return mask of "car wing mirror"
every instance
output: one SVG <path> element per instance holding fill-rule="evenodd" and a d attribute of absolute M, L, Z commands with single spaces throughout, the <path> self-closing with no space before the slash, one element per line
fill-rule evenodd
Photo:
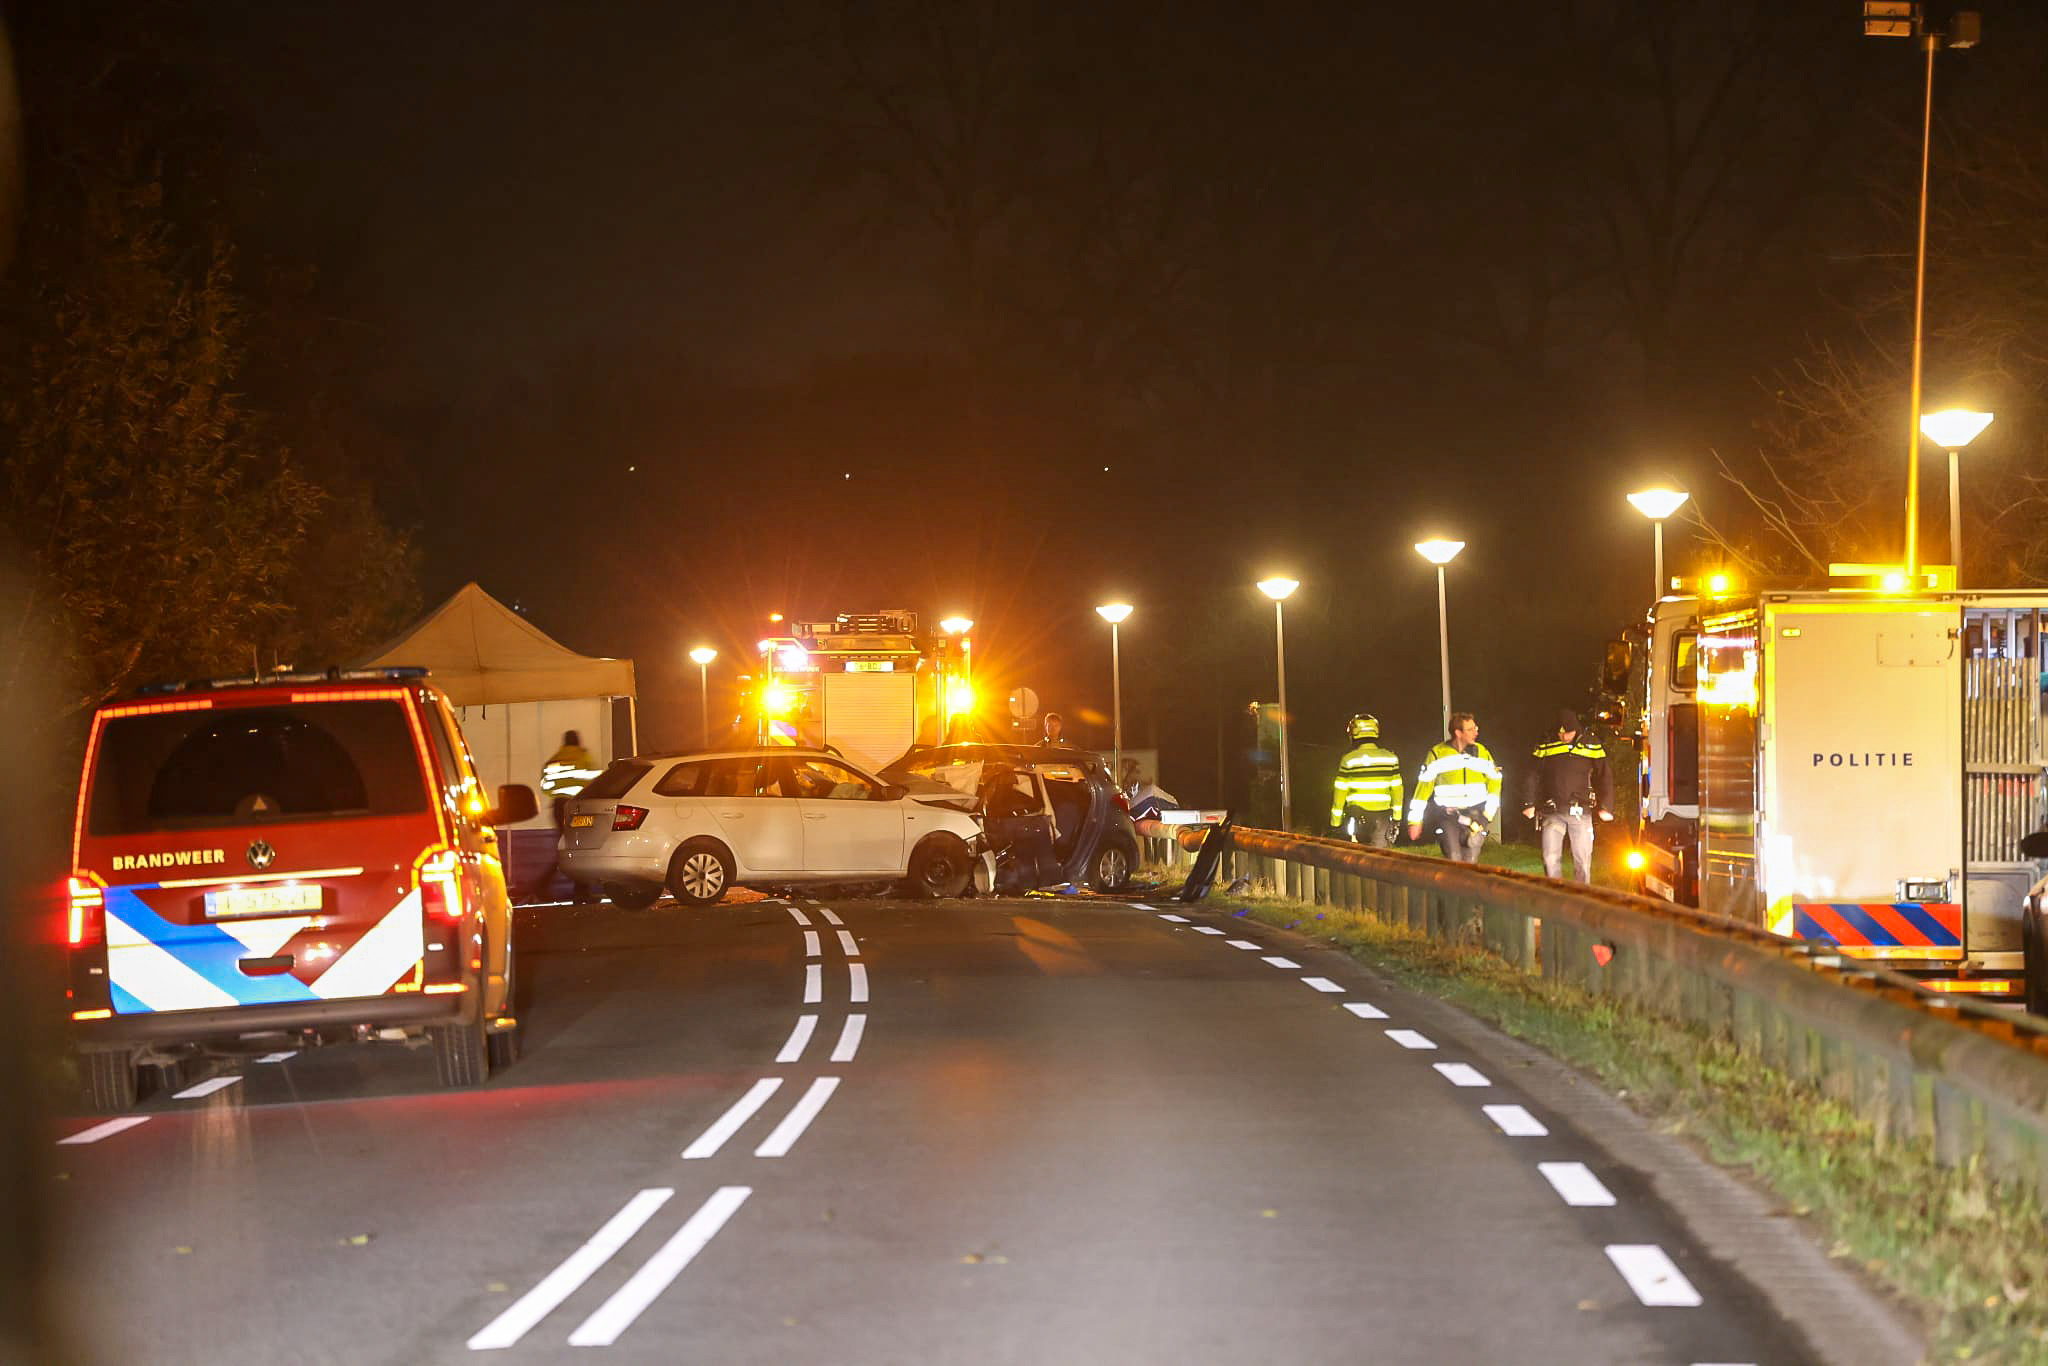
<path fill-rule="evenodd" d="M 907 794 L 908 790 L 906 786 L 893 784 L 884 786 L 876 790 L 874 799 L 880 801 L 901 801 Z"/>
<path fill-rule="evenodd" d="M 495 826 L 514 825 L 533 818 L 538 812 L 536 797 L 531 787 L 521 784 L 499 786 L 496 807 L 485 815 L 485 823 Z"/>

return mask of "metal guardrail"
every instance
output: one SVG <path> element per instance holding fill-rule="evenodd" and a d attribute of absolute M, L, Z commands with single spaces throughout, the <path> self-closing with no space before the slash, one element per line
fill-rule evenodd
<path fill-rule="evenodd" d="M 1302 902 L 1363 913 L 1446 942 L 1481 946 L 1520 968 L 1705 1029 L 1850 1106 L 1886 1135 L 1927 1139 L 1939 1161 L 1953 1166 L 1979 1161 L 1991 1172 L 2048 1194 L 2048 1020 L 1924 990 L 1902 975 L 1828 951 L 1827 945 L 1783 939 L 1752 925 L 1645 897 L 1320 838 L 1234 828 L 1216 878 L 1220 888 L 1243 876 Z M 1152 856 L 1174 869 L 1187 867 L 1204 831 L 1188 830 L 1177 840 L 1153 839 Z"/>

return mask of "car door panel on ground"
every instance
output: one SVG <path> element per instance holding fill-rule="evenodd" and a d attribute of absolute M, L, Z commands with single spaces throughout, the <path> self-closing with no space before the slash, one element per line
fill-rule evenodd
<path fill-rule="evenodd" d="M 803 827 L 805 871 L 812 873 L 863 873 L 900 872 L 904 869 L 907 815 L 904 802 L 882 799 L 883 788 L 848 767 L 825 758 L 805 758 L 788 764 L 788 780 L 796 786 Z"/>

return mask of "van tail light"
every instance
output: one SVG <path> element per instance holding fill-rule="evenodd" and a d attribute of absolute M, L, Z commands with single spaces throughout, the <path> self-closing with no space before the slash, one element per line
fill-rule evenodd
<path fill-rule="evenodd" d="M 433 991 L 433 984 L 461 979 L 466 936 L 464 928 L 465 908 L 458 862 L 454 851 L 437 847 L 421 858 L 418 867 L 418 879 L 421 898 L 423 929 L 420 989 Z"/>
<path fill-rule="evenodd" d="M 419 875 L 423 910 L 429 920 L 461 921 L 465 911 L 459 872 L 454 852 L 441 849 L 423 861 Z"/>
<path fill-rule="evenodd" d="M 105 942 L 104 890 L 95 880 L 74 875 L 68 879 L 69 904 L 67 922 L 67 943 L 73 949 L 103 946 Z"/>
<path fill-rule="evenodd" d="M 648 809 L 629 805 L 618 805 L 615 810 L 612 828 L 615 831 L 631 831 L 639 829 L 648 814 Z"/>

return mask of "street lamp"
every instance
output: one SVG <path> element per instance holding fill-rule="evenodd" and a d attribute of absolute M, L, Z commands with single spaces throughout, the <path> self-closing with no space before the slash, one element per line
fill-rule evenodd
<path fill-rule="evenodd" d="M 689 650 L 689 658 L 700 667 L 700 745 L 709 749 L 708 701 L 708 664 L 717 657 L 718 651 L 713 647 L 701 646 Z"/>
<path fill-rule="evenodd" d="M 1448 736 L 1451 701 L 1448 654 L 1447 606 L 1445 566 L 1465 548 L 1465 542 L 1440 539 L 1433 539 L 1415 544 L 1414 549 L 1437 568 L 1440 635 L 1440 655 L 1442 686 L 1442 718 L 1443 732 Z"/>
<path fill-rule="evenodd" d="M 1271 577 L 1258 582 L 1257 587 L 1275 602 L 1277 683 L 1278 691 L 1278 736 L 1280 763 L 1281 828 L 1283 832 L 1291 831 L 1290 773 L 1287 738 L 1287 708 L 1285 688 L 1285 666 L 1283 601 L 1299 587 L 1298 581 L 1284 577 Z"/>
<path fill-rule="evenodd" d="M 1922 416 L 1919 422 L 1919 431 L 1947 452 L 1949 477 L 1949 560 L 1956 573 L 1956 585 L 1961 587 L 1961 526 L 1958 452 L 1976 438 L 1993 420 L 1994 414 L 1960 409 L 1950 409 Z"/>
<path fill-rule="evenodd" d="M 1677 511 L 1690 497 L 1686 492 L 1660 487 L 1627 494 L 1629 502 L 1641 513 L 1653 522 L 1655 541 L 1655 573 L 1653 602 L 1662 599 L 1666 590 L 1661 531 L 1663 522 Z"/>
<path fill-rule="evenodd" d="M 1971 48 L 1980 40 L 1980 16 L 1974 11 L 1958 10 L 1948 14 L 1946 26 L 1930 21 L 1920 0 L 1865 0 L 1863 11 L 1865 36 L 1914 38 L 1925 51 L 1925 88 L 1916 252 L 1916 266 L 1910 388 L 1908 470 L 1904 572 L 1909 582 L 1917 580 L 1919 568 L 1918 536 L 1918 481 L 1928 198 L 1935 55 L 1944 46 L 1957 49 Z"/>
<path fill-rule="evenodd" d="M 1111 603 L 1098 606 L 1095 610 L 1112 627 L 1113 711 L 1113 761 L 1112 770 L 1113 782 L 1121 789 L 1122 780 L 1121 759 L 1121 703 L 1119 625 L 1135 609 L 1128 603 Z"/>

